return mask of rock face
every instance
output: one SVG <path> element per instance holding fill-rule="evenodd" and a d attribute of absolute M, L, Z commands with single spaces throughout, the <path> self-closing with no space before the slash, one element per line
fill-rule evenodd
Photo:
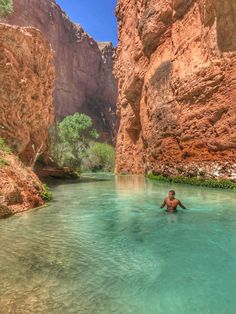
<path fill-rule="evenodd" d="M 148 172 L 169 175 L 181 175 L 213 177 L 227 177 L 236 180 L 236 23 L 236 2 L 232 0 L 151 0 L 147 1 L 139 0 L 118 0 L 117 15 L 119 27 L 119 45 L 117 50 L 115 72 L 118 82 L 119 95 L 118 110 L 121 121 L 117 141 L 117 172 L 143 173 Z"/>
<path fill-rule="evenodd" d="M 40 181 L 29 165 L 33 165 L 39 155 L 42 155 L 42 160 L 48 160 L 49 144 L 48 128 L 54 119 L 53 97 L 52 95 L 55 77 L 53 59 L 53 52 L 49 43 L 42 35 L 39 31 L 31 27 L 23 28 L 0 23 L 0 137 L 6 139 L 13 150 L 20 158 L 4 151 L 2 139 L 0 144 L 0 218 L 5 217 L 32 208 L 40 206 L 44 204 L 42 197 L 43 187 Z"/>
<path fill-rule="evenodd" d="M 5 138 L 15 152 L 19 155 L 22 161 L 27 165 L 31 165 L 37 154 L 48 155 L 48 143 L 49 145 L 48 129 L 54 118 L 53 99 L 52 94 L 54 86 L 54 76 L 53 53 L 50 44 L 41 34 L 38 30 L 30 27 L 26 28 L 15 27 L 4 24 L 0 24 L 0 137 Z"/>
<path fill-rule="evenodd" d="M 33 208 L 40 206 L 44 204 L 41 194 L 43 192 L 43 188 L 41 183 L 38 178 L 31 169 L 25 166 L 17 157 L 12 154 L 7 154 L 1 151 L 0 152 L 0 214 L 0 218 L 4 218 L 18 212 L 22 212 L 27 210 Z"/>
<path fill-rule="evenodd" d="M 76 112 L 83 112 L 91 116 L 95 123 L 95 126 L 101 135 L 101 138 L 110 140 L 114 137 L 116 129 L 116 116 L 115 112 L 117 93 L 116 83 L 112 73 L 113 63 L 114 49 L 110 43 L 98 45 L 102 48 L 100 50 L 95 40 L 85 33 L 81 27 L 71 22 L 67 16 L 56 3 L 54 0 L 14 0 L 14 14 L 9 18 L 8 23 L 24 26 L 32 26 L 38 28 L 46 37 L 50 42 L 55 52 L 56 80 L 55 93 L 54 95 L 57 119 L 60 119 Z"/>

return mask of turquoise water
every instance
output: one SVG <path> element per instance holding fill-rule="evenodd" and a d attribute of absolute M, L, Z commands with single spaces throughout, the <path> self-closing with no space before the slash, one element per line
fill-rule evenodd
<path fill-rule="evenodd" d="M 120 177 L 106 176 L 104 181 L 86 181 L 82 183 L 64 183 L 53 187 L 54 201 L 46 208 L 18 215 L 0 222 L 0 271 L 0 313 L 59 313 L 124 314 L 128 313 L 145 314 L 192 314 L 197 313 L 228 314 L 236 314 L 236 201 L 234 192 L 152 182 L 138 176 L 126 176 Z M 175 188 L 178 196 L 190 210 L 182 210 L 177 214 L 167 214 L 158 208 L 170 188 Z"/>

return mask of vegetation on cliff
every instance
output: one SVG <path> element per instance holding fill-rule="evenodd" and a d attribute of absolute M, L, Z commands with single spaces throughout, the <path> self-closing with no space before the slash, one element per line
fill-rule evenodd
<path fill-rule="evenodd" d="M 11 153 L 11 150 L 9 146 L 5 143 L 4 139 L 0 137 L 0 150 L 7 153 Z"/>
<path fill-rule="evenodd" d="M 148 178 L 152 180 L 161 181 L 172 183 L 176 183 L 187 184 L 195 186 L 207 187 L 212 188 L 230 189 L 236 191 L 236 183 L 232 182 L 231 180 L 225 179 L 216 179 L 212 178 L 208 179 L 195 177 L 172 176 L 169 177 L 160 175 L 148 174 L 147 177 Z"/>
<path fill-rule="evenodd" d="M 3 17 L 5 17 L 9 15 L 13 12 L 13 4 L 12 0 L 0 0 L 0 18 Z"/>
<path fill-rule="evenodd" d="M 52 200 L 52 193 L 49 188 L 47 184 L 43 184 L 42 187 L 42 189 L 41 196 L 44 201 L 48 202 Z"/>
<path fill-rule="evenodd" d="M 7 146 L 3 138 L 0 137 L 0 152 L 3 152 L 9 154 L 11 153 L 11 150 L 8 145 Z M 11 165 L 9 163 L 4 157 L 0 156 L 0 167 L 5 167 L 3 166 Z"/>
<path fill-rule="evenodd" d="M 82 113 L 77 113 L 67 117 L 58 124 L 57 122 L 51 130 L 51 152 L 53 157 L 58 164 L 63 167 L 69 167 L 77 171 L 113 171 L 115 160 L 115 155 L 113 147 L 108 144 L 95 142 L 99 137 L 97 130 L 94 128 L 92 120 L 90 117 Z"/>

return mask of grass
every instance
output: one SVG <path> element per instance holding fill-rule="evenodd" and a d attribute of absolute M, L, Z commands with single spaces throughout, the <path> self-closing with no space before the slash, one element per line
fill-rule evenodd
<path fill-rule="evenodd" d="M 236 191 L 236 183 L 235 183 L 228 179 L 208 179 L 193 177 L 173 176 L 168 177 L 160 175 L 148 174 L 147 177 L 148 178 L 152 180 L 161 181 L 172 183 L 178 183 L 204 187 L 213 188 L 228 189 Z"/>
<path fill-rule="evenodd" d="M 42 187 L 43 187 L 43 191 L 41 193 L 41 197 L 42 197 L 44 201 L 48 202 L 52 200 L 52 194 L 48 186 L 46 185 L 48 184 L 43 184 Z"/>

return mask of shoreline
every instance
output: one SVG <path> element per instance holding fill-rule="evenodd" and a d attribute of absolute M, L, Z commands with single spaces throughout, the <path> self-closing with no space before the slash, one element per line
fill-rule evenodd
<path fill-rule="evenodd" d="M 209 179 L 194 177 L 174 176 L 165 176 L 159 175 L 150 174 L 146 175 L 146 179 L 147 178 L 154 181 L 165 182 L 172 183 L 189 185 L 194 186 L 212 188 L 216 188 L 226 190 L 236 191 L 236 183 L 228 179 L 219 179 L 213 178 Z"/>

